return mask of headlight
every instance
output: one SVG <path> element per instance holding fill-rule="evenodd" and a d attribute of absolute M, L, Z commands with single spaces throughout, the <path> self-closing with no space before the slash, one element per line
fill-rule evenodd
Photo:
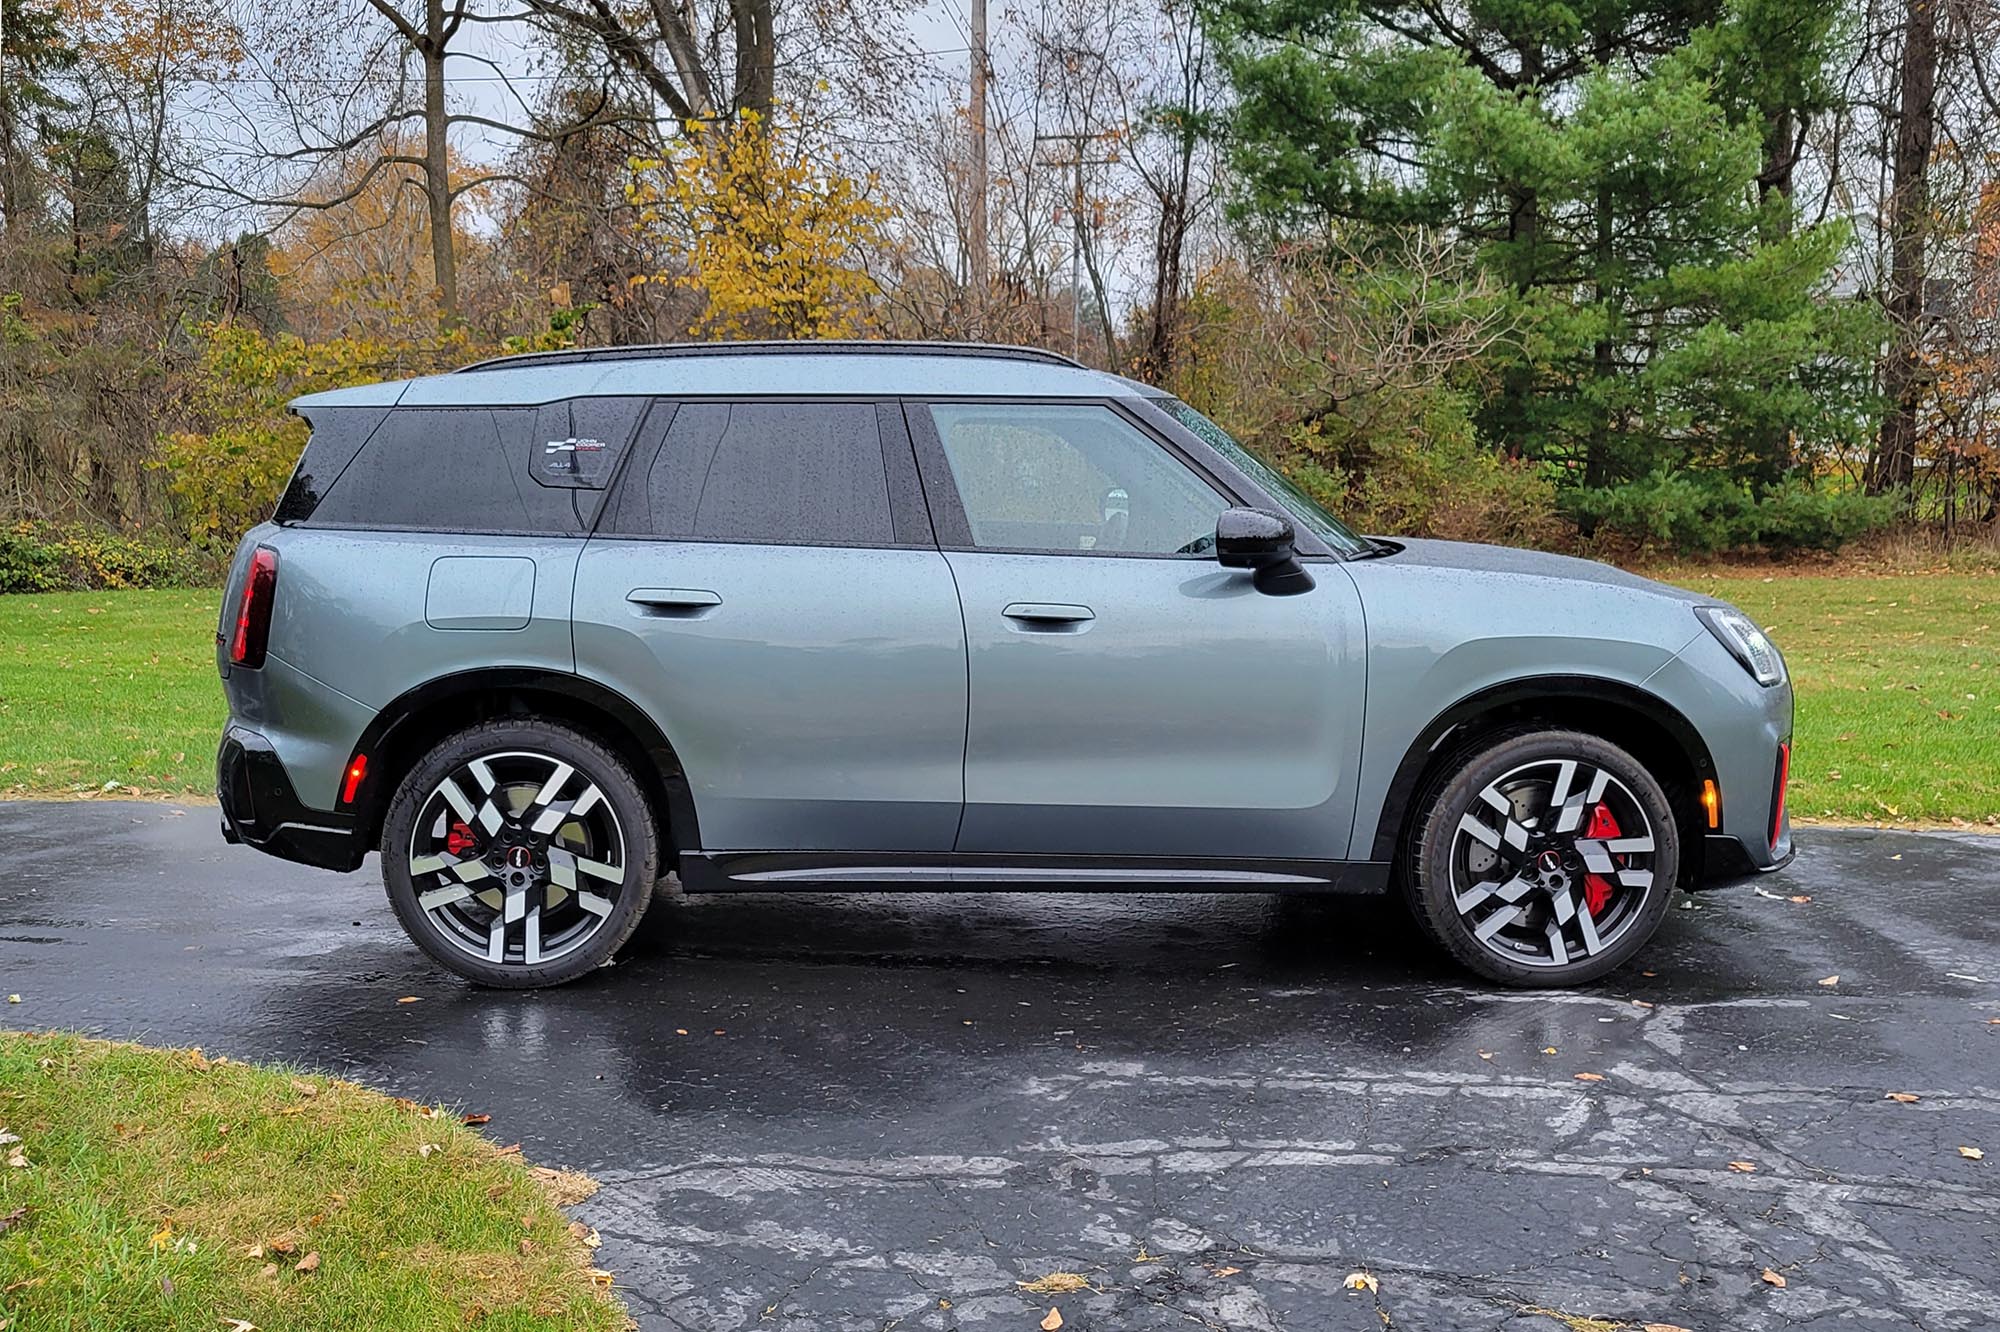
<path fill-rule="evenodd" d="M 1693 609 L 1705 626 L 1753 676 L 1759 684 L 1768 687 L 1784 683 L 1787 677 L 1783 658 L 1761 629 L 1745 615 L 1732 608 L 1721 606 L 1700 606 Z"/>

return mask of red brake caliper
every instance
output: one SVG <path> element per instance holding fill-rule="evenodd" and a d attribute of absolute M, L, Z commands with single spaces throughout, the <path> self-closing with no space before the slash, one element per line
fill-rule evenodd
<path fill-rule="evenodd" d="M 1597 840 L 1616 838 L 1620 835 L 1619 825 L 1605 803 L 1599 803 L 1592 810 L 1583 836 L 1588 839 Z M 1614 886 L 1606 879 L 1597 873 L 1586 873 L 1585 904 L 1592 917 L 1600 915 L 1612 896 Z"/>
<path fill-rule="evenodd" d="M 476 838 L 467 824 L 461 821 L 453 824 L 449 830 L 446 844 L 448 853 L 455 856 L 461 856 L 476 845 Z"/>

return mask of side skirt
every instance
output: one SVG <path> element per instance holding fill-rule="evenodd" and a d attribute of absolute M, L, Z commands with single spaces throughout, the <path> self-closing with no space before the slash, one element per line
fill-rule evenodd
<path fill-rule="evenodd" d="M 870 891 L 1117 891 L 1380 893 L 1388 887 L 1390 865 L 1386 862 L 1034 855 L 1024 856 L 927 852 L 737 852 L 685 852 L 680 858 L 680 878 L 685 892 Z"/>

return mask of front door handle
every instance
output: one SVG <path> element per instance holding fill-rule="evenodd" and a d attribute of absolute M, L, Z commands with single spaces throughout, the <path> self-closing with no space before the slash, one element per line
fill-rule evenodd
<path fill-rule="evenodd" d="M 1018 602 L 1004 606 L 1002 616 L 1032 627 L 1055 627 L 1085 624 L 1094 620 L 1094 614 L 1089 607 L 1075 604 Z"/>
<path fill-rule="evenodd" d="M 683 588 L 635 588 L 627 594 L 626 600 L 637 608 L 641 614 L 685 618 L 700 614 L 721 604 L 722 598 L 711 590 Z"/>

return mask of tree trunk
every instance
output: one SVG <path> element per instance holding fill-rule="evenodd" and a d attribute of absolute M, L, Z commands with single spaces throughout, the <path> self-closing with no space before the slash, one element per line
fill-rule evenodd
<path fill-rule="evenodd" d="M 1892 326 L 1891 342 L 1881 366 L 1881 384 L 1889 403 L 1868 472 L 1867 487 L 1871 494 L 1908 487 L 1913 483 L 1918 431 L 1918 410 L 1923 388 L 1921 367 L 1927 263 L 1926 250 L 1928 219 L 1927 170 L 1934 146 L 1936 79 L 1939 55 L 1935 0 L 1908 0 L 1899 83 L 1899 114 L 1892 163 L 1892 186 L 1888 221 L 1891 243 L 1891 272 L 1885 304 Z"/>
<path fill-rule="evenodd" d="M 10 235 L 23 225 L 22 212 L 24 191 L 17 173 L 19 147 L 16 112 L 6 84 L 4 67 L 0 67 L 0 235 Z"/>
<path fill-rule="evenodd" d="M 425 40 L 421 48 L 425 81 L 425 137 L 424 160 L 425 187 L 440 329 L 448 330 L 460 323 L 452 216 L 452 195 L 449 175 L 448 126 L 445 73 L 447 40 L 444 0 L 427 0 Z"/>

